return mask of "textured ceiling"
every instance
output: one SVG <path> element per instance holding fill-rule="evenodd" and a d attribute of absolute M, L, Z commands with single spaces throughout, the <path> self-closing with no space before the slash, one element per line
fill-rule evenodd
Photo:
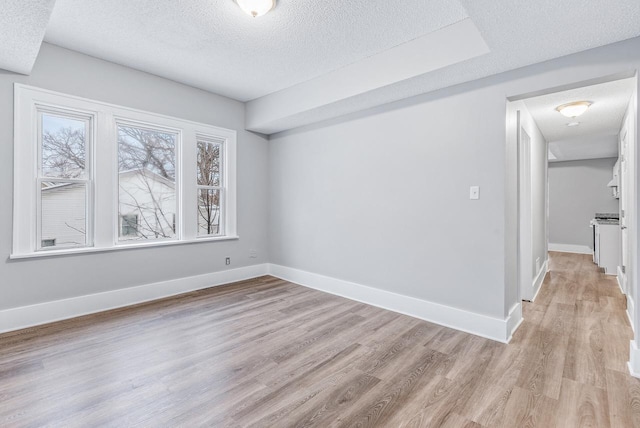
<path fill-rule="evenodd" d="M 255 20 L 244 14 L 232 0 L 110 0 L 57 0 L 44 39 L 61 46 L 237 99 L 247 101 L 247 129 L 270 134 L 326 120 L 398 100 L 640 35 L 640 1 L 636 0 L 509 0 L 404 0 L 400 2 L 385 0 L 279 0 L 275 11 Z M 396 82 L 390 81 L 359 94 L 316 105 L 301 104 L 293 110 L 290 100 L 303 99 L 308 86 L 323 85 L 329 90 L 336 86 L 327 75 L 429 34 L 434 34 L 467 18 L 472 21 L 491 52 Z M 0 17 L 0 67 L 25 73 L 30 72 L 53 0 L 4 0 Z"/>
<path fill-rule="evenodd" d="M 47 42 L 195 86 L 240 100 L 253 99 L 314 78 L 464 19 L 467 15 L 463 7 L 455 0 L 403 0 L 401 4 L 386 0 L 279 0 L 275 9 L 265 16 L 255 19 L 243 13 L 232 0 L 193 0 L 186 2 L 171 0 L 57 0 L 45 38 Z"/>
<path fill-rule="evenodd" d="M 619 132 L 626 109 L 635 86 L 635 79 L 623 79 L 615 81 L 553 93 L 524 100 L 526 106 L 538 125 L 546 140 L 550 142 L 573 139 L 584 136 L 603 135 L 615 135 Z M 589 101 L 593 103 L 585 113 L 575 119 L 566 118 L 555 110 L 557 106 L 575 101 Z M 575 121 L 580 122 L 579 126 L 570 127 L 566 124 Z"/>
<path fill-rule="evenodd" d="M 0 6 L 0 68 L 19 73 L 26 74 L 30 72 L 40 48 L 55 0 L 3 0 Z"/>
<path fill-rule="evenodd" d="M 507 1 L 485 0 L 460 0 L 491 50 L 489 54 L 441 69 L 332 104 L 305 111 L 301 110 L 293 114 L 286 112 L 285 105 L 282 112 L 273 108 L 263 109 L 264 101 L 271 97 L 282 97 L 284 92 L 295 99 L 297 88 L 291 88 L 247 103 L 247 129 L 270 134 L 322 121 L 387 103 L 551 59 L 635 37 L 640 36 L 640 0 L 604 0 L 594 1 L 572 0 L 515 0 Z"/>
<path fill-rule="evenodd" d="M 557 141 L 549 143 L 549 161 L 554 162 L 591 159 L 618 157 L 618 140 L 617 135 L 604 135 L 602 136 L 586 136 L 573 139 Z"/>
<path fill-rule="evenodd" d="M 327 105 L 335 105 L 343 101 L 407 79 L 450 66 L 488 53 L 489 49 L 471 20 L 467 18 L 456 23 L 359 61 L 282 91 L 261 98 L 250 104 L 247 113 L 254 119 L 269 120 L 269 115 L 281 116 L 309 110 Z M 255 116 L 256 109 L 263 113 Z"/>

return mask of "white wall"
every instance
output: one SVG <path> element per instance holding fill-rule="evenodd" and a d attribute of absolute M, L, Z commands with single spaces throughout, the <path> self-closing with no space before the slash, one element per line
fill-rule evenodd
<path fill-rule="evenodd" d="M 565 89 L 578 82 L 596 82 L 609 75 L 625 73 L 640 67 L 640 39 L 633 39 L 420 96 L 335 120 L 272 136 L 270 144 L 271 204 L 270 209 L 271 259 L 274 263 L 350 281 L 482 314 L 503 318 L 517 305 L 517 273 L 513 259 L 517 246 L 516 201 L 517 151 L 506 143 L 505 122 L 507 97 L 532 95 L 550 89 Z M 471 202 L 468 197 L 470 185 L 481 185 L 480 200 Z"/>
<path fill-rule="evenodd" d="M 268 145 L 265 139 L 255 134 L 244 131 L 244 104 L 161 78 L 50 45 L 44 44 L 31 76 L 23 76 L 0 69 L 0 258 L 0 309 L 4 309 L 186 277 L 266 262 L 268 258 L 267 235 Z M 240 239 L 236 241 L 212 242 L 156 248 L 150 248 L 25 260 L 8 260 L 11 249 L 12 222 L 13 161 L 13 87 L 14 81 L 83 97 L 238 130 L 238 161 L 237 170 L 238 192 L 238 232 Z M 257 250 L 258 258 L 249 258 L 249 249 Z M 227 255 L 233 260 L 231 266 L 224 266 Z"/>
<path fill-rule="evenodd" d="M 490 88 L 481 88 L 443 97 L 423 97 L 406 105 L 317 129 L 273 137 L 270 144 L 271 188 L 271 258 L 274 263 L 342 279 L 470 311 L 502 318 L 504 302 L 503 206 L 504 202 L 503 169 L 493 167 L 504 163 L 504 97 Z M 470 185 L 480 185 L 480 200 L 469 200 Z"/>
<path fill-rule="evenodd" d="M 549 164 L 549 241 L 553 244 L 587 247 L 593 249 L 593 231 L 589 226 L 589 222 L 593 219 L 596 212 L 605 213 L 619 213 L 619 201 L 612 196 L 611 188 L 606 186 L 613 177 L 613 167 L 617 158 L 595 159 L 560 162 L 553 162 Z"/>

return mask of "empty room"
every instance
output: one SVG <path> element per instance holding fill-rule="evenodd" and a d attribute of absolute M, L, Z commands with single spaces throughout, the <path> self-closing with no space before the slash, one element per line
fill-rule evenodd
<path fill-rule="evenodd" d="M 640 2 L 636 1 L 339 0 L 3 0 L 0 4 L 0 427 L 640 427 L 640 279 L 639 116 Z"/>

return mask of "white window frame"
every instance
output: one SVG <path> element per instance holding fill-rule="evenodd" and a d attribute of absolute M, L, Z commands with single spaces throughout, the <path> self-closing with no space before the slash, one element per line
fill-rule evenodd
<path fill-rule="evenodd" d="M 224 236 L 225 232 L 225 220 L 226 214 L 224 208 L 226 204 L 226 184 L 227 180 L 226 173 L 226 165 L 224 161 L 226 154 L 226 140 L 223 140 L 215 136 L 198 134 L 196 137 L 196 162 L 193 166 L 196 170 L 196 180 L 195 182 L 197 191 L 204 190 L 217 190 L 220 192 L 219 201 L 221 209 L 220 210 L 220 222 L 219 233 L 215 234 L 208 234 L 198 235 L 198 239 L 206 239 L 210 237 Z M 207 144 L 220 144 L 220 149 L 221 165 L 220 186 L 199 185 L 197 181 L 197 143 L 201 142 Z M 197 224 L 199 228 L 199 214 L 196 208 Z"/>
<path fill-rule="evenodd" d="M 180 174 L 182 170 L 181 164 L 182 138 L 182 129 L 177 127 L 172 127 L 134 120 L 126 117 L 114 117 L 114 135 L 116 136 L 116 160 L 117 158 L 119 149 L 119 143 L 117 138 L 119 126 L 132 127 L 152 131 L 158 131 L 175 135 L 175 188 L 176 210 L 175 212 L 176 220 L 175 238 L 157 238 L 144 241 L 135 241 L 121 240 L 120 231 L 117 227 L 120 221 L 119 218 L 119 166 L 117 160 L 114 165 L 115 169 L 115 175 L 117 179 L 116 191 L 114 204 L 116 211 L 115 215 L 116 225 L 116 233 L 114 239 L 114 244 L 120 246 L 139 244 L 149 244 L 153 242 L 168 242 L 181 240 L 182 233 L 179 227 L 181 216 L 181 182 L 181 178 Z"/>
<path fill-rule="evenodd" d="M 95 127 L 96 117 L 94 112 L 60 107 L 43 103 L 35 103 L 36 127 L 35 126 L 36 138 L 36 227 L 35 233 L 36 237 L 35 251 L 56 251 L 61 249 L 54 246 L 42 246 L 42 182 L 54 182 L 80 184 L 85 184 L 85 244 L 64 248 L 84 248 L 93 246 L 94 204 L 93 198 L 94 190 L 94 179 L 93 175 L 94 163 L 93 158 L 95 135 Z M 85 178 L 65 178 L 47 177 L 42 174 L 43 114 L 79 120 L 85 122 Z"/>
<path fill-rule="evenodd" d="M 205 124 L 74 96 L 16 83 L 14 89 L 14 165 L 13 234 L 12 259 L 117 250 L 134 248 L 183 244 L 207 241 L 238 239 L 236 228 L 236 131 Z M 59 249 L 49 247 L 41 248 L 38 227 L 39 191 L 37 185 L 39 177 L 39 109 L 65 112 L 82 117 L 91 117 L 91 132 L 88 158 L 91 162 L 87 201 L 87 246 Z M 176 148 L 176 238 L 144 241 L 119 241 L 118 193 L 118 154 L 117 127 L 119 123 L 177 133 Z M 221 235 L 198 236 L 197 209 L 198 198 L 197 171 L 197 143 L 199 138 L 223 141 L 222 159 L 224 198 L 222 202 Z"/>

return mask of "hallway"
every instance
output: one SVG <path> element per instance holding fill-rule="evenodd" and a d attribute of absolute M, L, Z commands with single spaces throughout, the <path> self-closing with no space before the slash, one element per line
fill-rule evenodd
<path fill-rule="evenodd" d="M 524 405 L 539 406 L 541 412 L 537 415 L 535 426 L 555 426 L 640 427 L 640 380 L 631 377 L 628 372 L 629 342 L 634 336 L 625 311 L 626 301 L 617 284 L 615 276 L 605 276 L 593 262 L 590 255 L 550 252 L 549 271 L 539 294 L 533 303 L 523 302 L 524 321 L 509 345 L 523 349 L 525 357 L 515 392 L 523 395 L 520 411 L 524 411 Z M 549 417 L 549 424 L 540 424 L 539 417 Z M 563 423 L 551 424 L 552 418 Z"/>

